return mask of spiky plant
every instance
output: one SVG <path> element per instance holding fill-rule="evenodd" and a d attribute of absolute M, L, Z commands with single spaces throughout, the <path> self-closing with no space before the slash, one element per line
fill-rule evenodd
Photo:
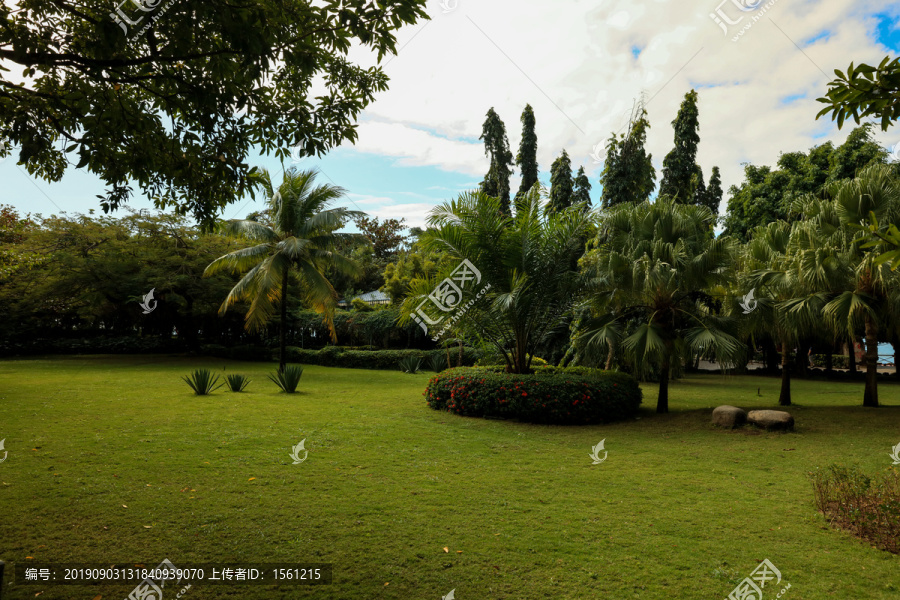
<path fill-rule="evenodd" d="M 208 369 L 203 368 L 194 370 L 189 376 L 183 376 L 183 380 L 191 387 L 196 395 L 207 395 L 224 385 L 224 382 L 216 385 L 219 381 L 219 375 L 215 375 Z"/>

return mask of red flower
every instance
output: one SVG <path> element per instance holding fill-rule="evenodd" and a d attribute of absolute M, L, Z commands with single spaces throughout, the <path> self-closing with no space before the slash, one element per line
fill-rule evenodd
<path fill-rule="evenodd" d="M 524 397 L 526 397 L 527 396 L 527 392 L 523 392 L 522 395 Z"/>

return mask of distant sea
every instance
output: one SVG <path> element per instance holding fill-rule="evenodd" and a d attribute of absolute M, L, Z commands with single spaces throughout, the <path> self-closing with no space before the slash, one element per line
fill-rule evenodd
<path fill-rule="evenodd" d="M 894 351 L 892 345 L 887 343 L 880 343 L 878 347 L 879 363 L 893 363 L 894 359 Z"/>

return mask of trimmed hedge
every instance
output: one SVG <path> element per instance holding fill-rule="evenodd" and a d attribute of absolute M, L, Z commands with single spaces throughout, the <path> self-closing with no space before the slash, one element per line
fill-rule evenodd
<path fill-rule="evenodd" d="M 832 368 L 849 369 L 849 357 L 845 355 L 832 355 Z M 823 354 L 813 354 L 811 357 L 813 366 L 825 368 L 826 364 L 827 356 Z"/>
<path fill-rule="evenodd" d="M 582 368 L 582 374 L 555 367 L 541 367 L 535 374 L 527 375 L 501 373 L 497 368 L 463 368 L 446 370 L 431 379 L 424 393 L 428 405 L 435 410 L 443 410 L 465 416 L 511 418 L 534 423 L 559 424 L 583 424 L 606 423 L 629 418 L 636 414 L 642 401 L 642 392 L 634 377 L 621 373 Z"/>
<path fill-rule="evenodd" d="M 350 368 L 396 370 L 401 360 L 411 357 L 422 359 L 423 364 L 428 364 L 429 358 L 436 353 L 445 358 L 446 354 L 445 350 L 434 350 L 430 351 L 413 349 L 393 350 L 347 350 L 341 347 L 330 346 L 317 350 L 305 349 L 291 346 L 287 348 L 287 361 L 304 364 Z M 463 365 L 473 365 L 479 356 L 478 351 L 470 348 L 464 348 L 463 357 Z M 458 359 L 458 351 L 452 349 L 450 353 L 451 364 L 455 364 Z"/>
<path fill-rule="evenodd" d="M 183 341 L 168 338 L 148 336 L 119 336 L 111 337 L 45 339 L 39 338 L 20 343 L 8 342 L 0 342 L 0 355 L 4 356 L 19 355 L 54 354 L 157 354 L 185 351 L 186 347 Z"/>

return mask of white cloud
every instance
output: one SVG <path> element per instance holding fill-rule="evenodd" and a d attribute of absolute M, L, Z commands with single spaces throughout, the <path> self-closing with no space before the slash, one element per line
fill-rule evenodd
<path fill-rule="evenodd" d="M 849 62 L 879 62 L 885 52 L 866 35 L 874 23 L 866 16 L 885 7 L 875 0 L 834 0 L 827 2 L 777 0 L 736 43 L 709 17 L 718 7 L 747 24 L 755 13 L 739 14 L 729 1 L 701 0 L 679 3 L 650 0 L 620 0 L 601 4 L 573 1 L 521 4 L 514 10 L 501 0 L 459 0 L 457 9 L 443 15 L 436 0 L 428 5 L 434 20 L 399 32 L 400 53 L 385 66 L 391 88 L 365 111 L 370 120 L 362 123 L 356 150 L 397 157 L 399 165 L 428 165 L 479 177 L 487 170 L 487 160 L 478 139 L 486 110 L 493 106 L 506 124 L 513 153 L 520 140 L 519 114 L 527 102 L 535 108 L 542 175 L 563 147 L 569 152 L 575 169 L 582 164 L 589 173 L 598 169 L 590 155 L 594 147 L 625 125 L 635 97 L 646 92 L 651 126 L 647 141 L 660 177 L 662 160 L 672 147 L 672 122 L 685 93 L 693 87 L 699 90 L 701 135 L 699 161 L 707 177 L 715 164 L 721 168 L 725 187 L 742 179 L 742 161 L 773 165 L 781 152 L 803 150 L 830 139 L 840 144 L 850 130 L 847 125 L 842 132 L 815 117 L 822 105 L 814 100 L 823 94 L 835 68 L 845 68 Z M 825 30 L 831 34 L 808 47 L 803 44 Z M 785 105 L 785 97 L 806 95 Z M 824 126 L 830 135 L 819 139 Z"/>

